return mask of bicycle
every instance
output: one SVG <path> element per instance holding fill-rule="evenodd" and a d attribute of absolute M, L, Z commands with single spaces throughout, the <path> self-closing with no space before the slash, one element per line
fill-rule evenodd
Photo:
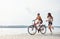
<path fill-rule="evenodd" d="M 35 28 L 37 27 L 33 24 L 29 26 L 28 27 L 28 33 L 31 35 L 35 35 L 38 29 Z M 42 24 L 39 24 L 38 28 L 39 26 L 39 32 L 41 32 L 41 34 L 45 34 L 46 32 L 46 26 Z M 34 20 L 33 22 L 35 22 Z"/>

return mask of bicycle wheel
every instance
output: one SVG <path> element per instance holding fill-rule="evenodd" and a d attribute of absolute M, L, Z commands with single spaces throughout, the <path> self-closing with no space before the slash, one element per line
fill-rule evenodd
<path fill-rule="evenodd" d="M 46 26 L 45 25 L 41 25 L 40 28 L 40 30 L 41 34 L 45 34 L 46 32 Z"/>
<path fill-rule="evenodd" d="M 35 35 L 37 31 L 35 27 L 33 26 L 35 25 L 32 25 L 28 27 L 28 33 L 31 35 Z"/>

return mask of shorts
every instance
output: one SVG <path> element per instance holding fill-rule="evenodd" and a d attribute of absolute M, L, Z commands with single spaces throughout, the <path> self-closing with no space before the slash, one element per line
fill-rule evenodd
<path fill-rule="evenodd" d="M 52 25 L 52 22 L 48 22 L 48 25 Z"/>

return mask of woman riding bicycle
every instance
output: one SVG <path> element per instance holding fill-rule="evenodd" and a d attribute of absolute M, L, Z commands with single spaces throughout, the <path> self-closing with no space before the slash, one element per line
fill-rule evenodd
<path fill-rule="evenodd" d="M 36 25 L 38 24 L 42 24 L 42 22 L 43 22 L 41 17 L 40 14 L 41 13 L 38 13 L 36 19 L 34 19 L 38 21 L 33 24 L 35 25 L 37 30 L 39 31 L 37 32 L 41 31 L 39 29 L 38 30 Z"/>
<path fill-rule="evenodd" d="M 45 34 L 46 32 L 46 26 L 41 23 L 43 23 L 42 19 L 39 12 L 38 14 L 37 12 L 37 16 L 35 20 L 33 20 L 34 23 L 28 27 L 28 33 L 31 35 L 35 35 L 38 29 L 38 34 L 40 31 L 41 34 Z"/>

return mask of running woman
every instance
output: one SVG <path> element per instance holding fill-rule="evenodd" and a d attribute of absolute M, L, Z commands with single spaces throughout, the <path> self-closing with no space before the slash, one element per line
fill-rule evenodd
<path fill-rule="evenodd" d="M 48 27 L 51 33 L 52 33 L 52 29 L 54 29 L 54 27 L 52 25 L 53 19 L 53 15 L 52 17 L 51 13 L 48 13 L 47 20 L 45 21 L 48 21 Z"/>

